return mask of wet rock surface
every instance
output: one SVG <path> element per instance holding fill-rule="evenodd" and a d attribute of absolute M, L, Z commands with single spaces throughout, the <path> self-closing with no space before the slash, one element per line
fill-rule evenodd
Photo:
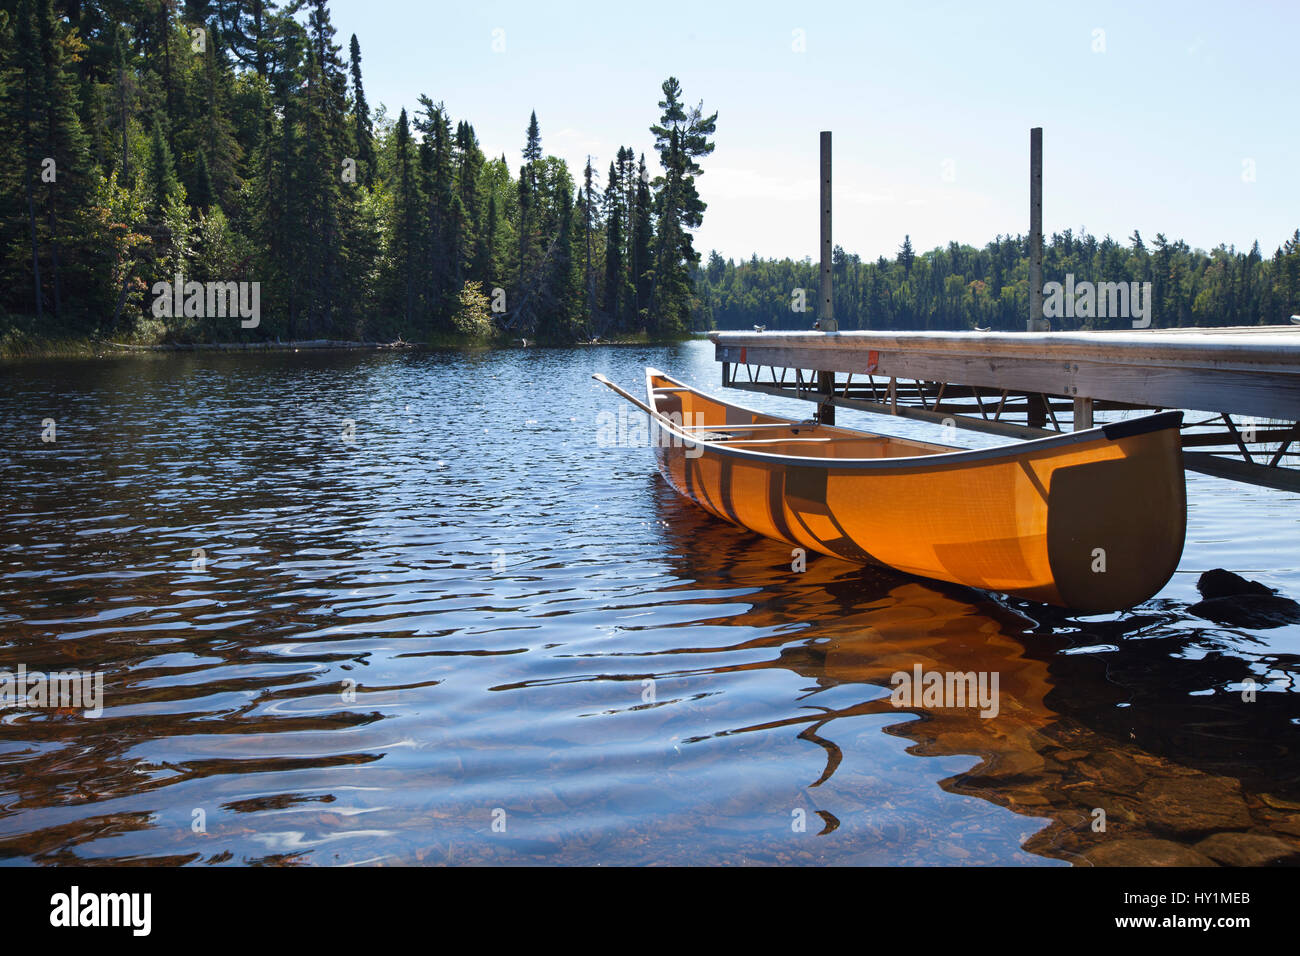
<path fill-rule="evenodd" d="M 1249 580 L 1239 575 L 1221 568 L 1216 568 L 1203 573 L 1198 580 L 1197 589 L 1205 599 L 1215 599 L 1227 597 L 1256 596 L 1269 596 L 1275 594 L 1275 590 L 1257 582 Z"/>
<path fill-rule="evenodd" d="M 1204 599 L 1190 606 L 1189 612 L 1199 617 L 1232 627 L 1266 629 L 1300 623 L 1300 603 L 1280 595 L 1273 589 L 1224 569 L 1213 569 L 1202 574 L 1197 586 Z"/>
<path fill-rule="evenodd" d="M 1157 778 L 1146 783 L 1138 793 L 1144 807 L 1146 821 L 1152 828 L 1182 834 L 1250 827 L 1252 820 L 1238 781 L 1198 774 L 1194 776 Z"/>
<path fill-rule="evenodd" d="M 1214 860 L 1192 848 L 1167 840 L 1143 838 L 1123 840 L 1101 845 L 1087 854 L 1087 862 L 1095 866 L 1108 866 L 1211 867 L 1216 865 Z"/>
<path fill-rule="evenodd" d="M 1294 864 L 1300 861 L 1300 846 L 1271 835 L 1251 833 L 1217 833 L 1194 845 L 1196 851 L 1224 865 L 1231 866 L 1257 866 L 1283 863 Z"/>

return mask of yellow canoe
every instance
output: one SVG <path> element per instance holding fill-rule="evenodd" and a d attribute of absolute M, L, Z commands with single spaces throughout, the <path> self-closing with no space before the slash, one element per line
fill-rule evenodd
<path fill-rule="evenodd" d="M 860 563 L 879 564 L 905 572 L 1082 611 L 1109 611 L 1131 607 L 1155 595 L 1172 576 L 1182 553 L 1186 519 L 1185 486 L 1180 439 L 1181 411 L 1165 412 L 1090 429 L 988 449 L 971 450 L 767 415 L 710 397 L 654 369 L 647 369 L 645 404 L 601 375 L 594 376 L 652 416 L 652 441 L 662 474 L 679 493 L 719 518 L 793 546 Z"/>

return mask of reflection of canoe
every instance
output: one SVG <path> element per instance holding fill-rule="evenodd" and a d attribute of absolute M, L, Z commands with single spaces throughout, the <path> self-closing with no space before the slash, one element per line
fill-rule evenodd
<path fill-rule="evenodd" d="M 852 862 L 894 864 L 948 862 L 953 847 L 964 847 L 963 863 L 1006 863 L 983 819 L 969 826 L 943 812 L 931 817 L 924 784 L 909 796 L 910 784 L 936 776 L 935 768 L 891 774 L 870 736 L 878 729 L 909 742 L 907 753 L 937 759 L 973 754 L 979 762 L 946 761 L 956 771 L 936 781 L 944 791 L 988 802 L 1046 823 L 1020 845 L 1028 854 L 1093 865 L 1300 861 L 1300 750 L 1289 744 L 1300 709 L 1300 694 L 1262 694 L 1252 707 L 1235 706 L 1220 693 L 1188 695 L 1190 690 L 1231 691 L 1248 676 L 1263 682 L 1278 660 L 1260 651 L 1214 643 L 1220 653 L 1199 653 L 1203 638 L 1173 610 L 1075 622 L 1054 634 L 1061 613 L 1047 608 L 1013 608 L 970 591 L 831 561 L 814 561 L 800 574 L 773 573 L 788 562 L 788 550 L 739 533 L 660 488 L 656 493 L 667 571 L 679 579 L 673 598 L 715 616 L 688 616 L 675 626 L 700 641 L 670 648 L 671 659 L 710 662 L 686 673 L 720 675 L 787 669 L 802 677 L 788 696 L 774 693 L 756 719 L 722 720 L 707 739 L 798 731 L 798 738 L 825 751 L 825 765 L 777 757 L 818 799 L 819 813 L 843 822 L 837 832 Z M 986 720 L 977 709 L 918 703 L 897 708 L 891 698 L 896 672 L 912 673 L 919 664 L 924 673 L 999 675 L 999 713 Z M 1094 830 L 1099 806 L 1107 812 L 1108 830 Z"/>
<path fill-rule="evenodd" d="M 712 514 L 769 537 L 829 555 L 1080 610 L 1113 610 L 1132 606 L 1154 595 L 1170 579 L 1182 552 L 1186 517 L 1185 490 L 1179 436 L 1181 412 L 1166 412 L 1115 424 L 984 450 L 968 450 L 782 418 L 731 405 L 648 368 L 648 406 L 600 376 L 596 376 L 653 416 L 659 467 L 674 489 Z"/>

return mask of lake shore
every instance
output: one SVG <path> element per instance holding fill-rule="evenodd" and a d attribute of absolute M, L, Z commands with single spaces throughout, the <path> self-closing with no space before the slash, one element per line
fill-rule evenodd
<path fill-rule="evenodd" d="M 9 336 L 0 341 L 0 359 L 99 358 L 136 353 L 299 351 L 312 350 L 395 351 L 485 350 L 543 347 L 572 347 L 596 345 L 634 345 L 663 344 L 690 339 L 653 340 L 643 334 L 584 342 L 554 343 L 501 335 L 489 338 L 443 335 L 421 342 L 409 342 L 401 338 L 391 341 L 360 341 L 325 339 L 290 340 L 258 340 L 239 342 L 125 342 L 83 337 L 42 337 L 29 335 Z"/>

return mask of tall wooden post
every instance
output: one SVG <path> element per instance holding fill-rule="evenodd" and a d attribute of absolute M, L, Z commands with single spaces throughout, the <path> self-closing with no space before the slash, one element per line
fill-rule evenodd
<path fill-rule="evenodd" d="M 818 328 L 824 332 L 837 332 L 837 323 L 834 317 L 832 290 L 831 171 L 832 170 L 831 131 L 821 131 L 820 136 L 820 282 L 818 314 Z M 820 371 L 818 376 L 820 393 L 828 398 L 834 393 L 834 372 Z M 824 424 L 834 424 L 835 410 L 832 404 L 827 403 L 821 406 L 820 419 Z"/>
<path fill-rule="evenodd" d="M 820 330 L 828 332 L 838 331 L 834 316 L 832 294 L 832 193 L 831 189 L 832 165 L 831 131 L 821 131 L 820 136 L 820 167 L 821 171 L 820 194 L 820 292 L 818 316 Z"/>
<path fill-rule="evenodd" d="M 1042 209 L 1042 128 L 1036 127 L 1030 130 L 1030 224 L 1029 247 L 1029 315 L 1027 321 L 1027 331 L 1032 332 L 1046 331 L 1047 325 L 1043 313 L 1043 279 L 1042 270 L 1043 254 Z M 1046 398 L 1040 394 L 1027 395 L 1027 424 L 1031 427 L 1041 428 L 1045 426 L 1047 417 Z"/>
<path fill-rule="evenodd" d="M 1031 332 L 1047 330 L 1043 313 L 1043 277 L 1042 272 L 1043 252 L 1042 197 L 1042 129 L 1037 127 L 1030 130 L 1030 195 L 1029 284 L 1030 311 L 1026 330 Z"/>

